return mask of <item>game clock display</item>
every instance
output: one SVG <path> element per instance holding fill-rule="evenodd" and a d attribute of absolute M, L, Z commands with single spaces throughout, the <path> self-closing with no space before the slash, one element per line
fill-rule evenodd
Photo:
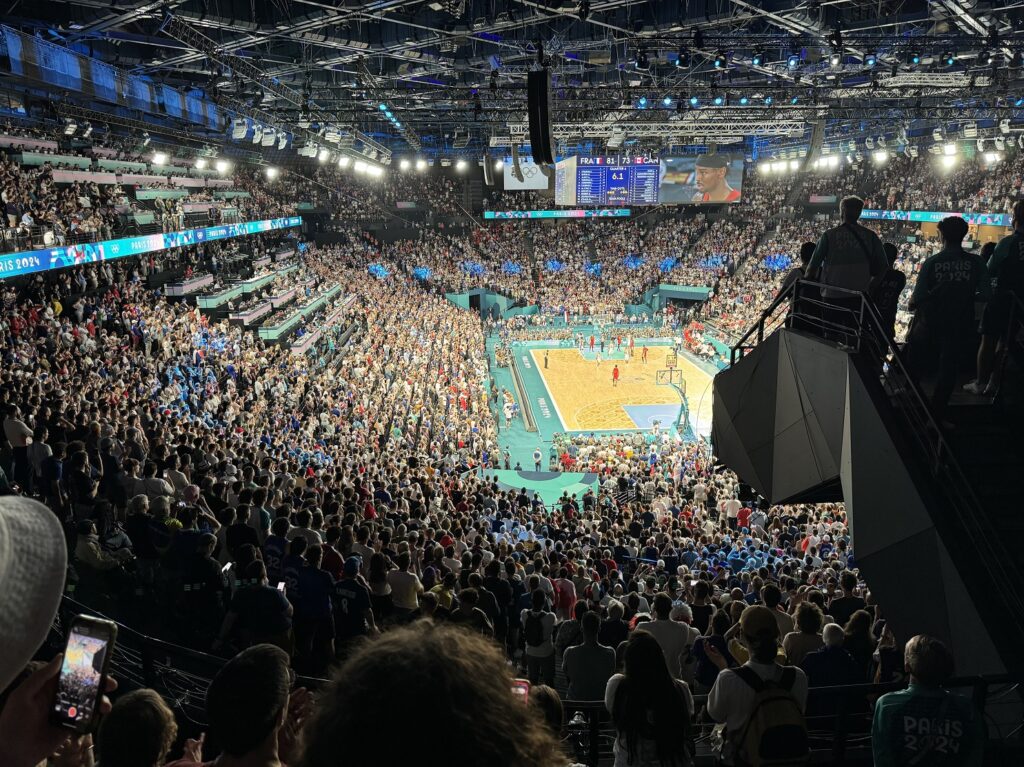
<path fill-rule="evenodd" d="M 657 204 L 659 161 L 644 157 L 608 158 L 589 158 L 577 157 L 576 180 L 577 204 L 598 206 L 647 205 Z"/>

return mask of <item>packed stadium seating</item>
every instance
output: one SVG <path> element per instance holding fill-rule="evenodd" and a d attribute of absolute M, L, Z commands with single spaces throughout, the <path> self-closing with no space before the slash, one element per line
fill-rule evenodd
<path fill-rule="evenodd" d="M 694 357 L 724 363 L 710 338 L 728 344 L 750 327 L 774 299 L 803 242 L 815 242 L 832 221 L 818 209 L 802 207 L 809 194 L 845 194 L 869 188 L 869 205 L 898 209 L 1003 211 L 1020 193 L 1023 154 L 993 169 L 974 162 L 951 178 L 921 158 L 894 157 L 886 166 L 843 169 L 837 177 L 751 174 L 741 203 L 726 209 L 661 211 L 626 221 L 508 222 L 482 224 L 468 215 L 463 187 L 454 177 L 410 174 L 370 180 L 321 165 L 268 180 L 261 168 L 238 165 L 225 188 L 245 194 L 226 201 L 210 187 L 173 199 L 139 200 L 141 190 L 177 189 L 171 180 L 129 185 L 57 180 L 60 161 L 25 166 L 14 147 L 0 159 L 9 252 L 139 232 L 138 213 L 153 211 L 151 225 L 168 232 L 195 224 L 185 206 L 207 207 L 203 221 L 264 219 L 297 214 L 301 204 L 330 211 L 329 238 L 292 239 L 268 232 L 216 247 L 195 246 L 85 265 L 0 284 L 0 404 L 6 433 L 0 452 L 0 492 L 40 498 L 63 525 L 70 554 L 68 606 L 107 615 L 140 633 L 116 659 L 114 670 L 171 700 L 190 663 L 215 665 L 270 643 L 309 686 L 321 686 L 336 661 L 373 662 L 374 649 L 416 644 L 403 627 L 413 623 L 428 644 L 435 636 L 417 620 L 462 626 L 493 639 L 493 653 L 556 689 L 577 717 L 570 747 L 589 760 L 608 733 L 593 697 L 573 698 L 584 674 L 573 671 L 570 649 L 592 638 L 582 614 L 595 615 L 600 643 L 615 649 L 600 688 L 630 650 L 636 626 L 672 619 L 694 629 L 680 673 L 705 711 L 717 674 L 716 655 L 732 667 L 750 655 L 736 637 L 747 605 L 767 605 L 779 624 L 780 653 L 804 670 L 813 691 L 807 711 L 814 737 L 828 749 L 836 727 L 836 702 L 813 688 L 903 680 L 902 646 L 884 626 L 889 605 L 877 605 L 859 572 L 843 503 L 766 504 L 733 472 L 718 465 L 707 441 L 635 433 L 559 435 L 544 467 L 598 475 L 595 489 L 554 502 L 498 483 L 491 473 L 512 467 L 502 440 L 501 396 L 491 379 L 489 342 L 570 336 L 563 319 L 670 324 Z M 246 279 L 268 279 L 256 292 L 231 298 L 219 312 L 165 294 L 168 280 L 210 274 L 210 296 Z M 485 320 L 444 297 L 481 288 L 540 309 L 535 319 Z M 629 318 L 625 309 L 661 283 L 709 288 L 708 301 Z M 897 267 L 908 275 L 896 329 L 901 341 L 909 321 L 907 303 L 922 262 L 937 246 L 923 237 L 899 244 Z M 460 225 L 419 224 L 397 240 L 367 223 L 400 213 L 406 201 Z M 551 205 L 538 194 L 495 192 L 481 203 L 489 209 L 532 209 Z M 869 700 L 881 689 L 852 691 L 846 730 L 869 732 Z M 695 719 L 701 756 L 709 758 L 714 723 Z M 538 644 L 530 608 L 555 613 Z M 224 723 L 215 682 L 207 699 L 209 720 Z M 272 307 L 250 325 L 231 319 L 270 303 Z M 189 689 L 175 707 L 191 713 L 198 695 Z M 279 248 L 299 251 L 278 263 L 269 259 Z M 268 264 L 251 269 L 252 255 L 266 253 Z M 288 341 L 276 342 L 272 333 L 286 326 Z"/>

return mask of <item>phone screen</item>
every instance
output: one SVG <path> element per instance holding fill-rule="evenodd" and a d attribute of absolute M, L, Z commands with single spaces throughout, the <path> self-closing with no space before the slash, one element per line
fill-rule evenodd
<path fill-rule="evenodd" d="M 511 690 L 514 697 L 524 703 L 528 701 L 530 687 L 530 683 L 526 680 L 520 680 L 518 679 L 513 681 Z"/>
<path fill-rule="evenodd" d="M 59 724 L 83 732 L 91 728 L 100 694 L 102 681 L 114 637 L 106 623 L 97 621 L 82 622 L 76 621 L 70 630 L 58 681 L 58 689 L 53 711 L 53 719 Z"/>
<path fill-rule="evenodd" d="M 284 593 L 286 588 L 286 582 L 282 581 L 277 584 L 277 590 L 278 590 L 282 593 Z"/>

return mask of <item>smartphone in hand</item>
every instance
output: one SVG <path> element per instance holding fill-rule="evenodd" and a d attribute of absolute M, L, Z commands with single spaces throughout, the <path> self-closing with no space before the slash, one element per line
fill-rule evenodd
<path fill-rule="evenodd" d="M 50 717 L 54 724 L 82 733 L 92 732 L 95 728 L 99 703 L 116 639 L 117 627 L 113 622 L 82 615 L 75 618 L 69 630 L 58 680 L 58 686 Z"/>

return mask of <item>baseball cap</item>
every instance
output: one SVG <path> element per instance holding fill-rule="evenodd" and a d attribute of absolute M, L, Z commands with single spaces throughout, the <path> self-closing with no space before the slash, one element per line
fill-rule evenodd
<path fill-rule="evenodd" d="M 0 690 L 5 689 L 22 671 L 45 640 L 59 605 L 65 580 L 67 561 L 64 533 L 56 515 L 41 503 L 30 499 L 10 496 L 0 498 L 0 613 L 5 617 L 0 623 L 0 644 L 4 649 L 0 662 Z"/>
<path fill-rule="evenodd" d="M 764 606 L 754 605 L 745 608 L 740 618 L 740 627 L 743 634 L 752 637 L 779 637 L 779 626 L 772 610 Z"/>

